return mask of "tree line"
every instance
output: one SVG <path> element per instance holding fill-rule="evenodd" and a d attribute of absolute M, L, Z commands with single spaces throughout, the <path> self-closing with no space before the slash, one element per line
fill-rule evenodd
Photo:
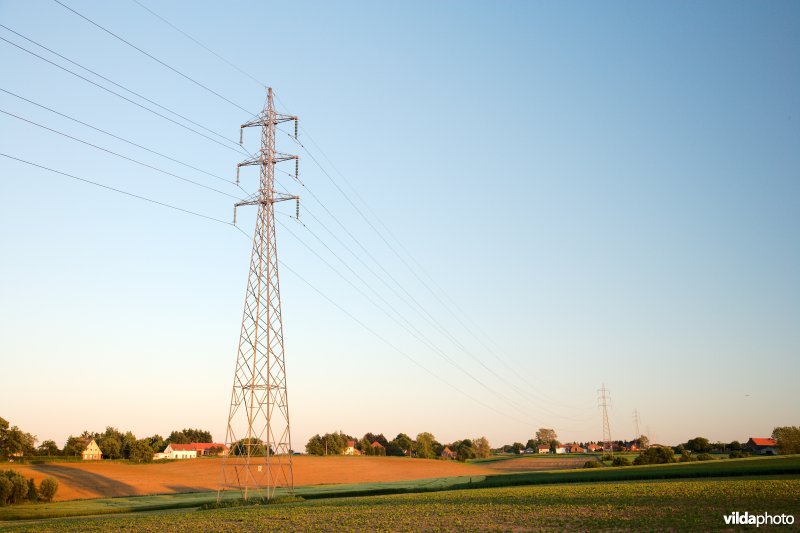
<path fill-rule="evenodd" d="M 77 436 L 69 435 L 63 448 L 59 448 L 54 440 L 44 440 L 37 447 L 38 438 L 21 430 L 16 426 L 11 426 L 9 422 L 0 417 L 0 457 L 6 459 L 21 455 L 45 457 L 49 456 L 80 457 L 86 446 L 93 439 L 97 443 L 104 459 L 124 459 L 139 463 L 152 461 L 155 453 L 162 452 L 169 444 L 208 443 L 213 442 L 211 433 L 205 430 L 190 428 L 172 431 L 166 439 L 157 434 L 149 437 L 139 438 L 131 431 L 123 432 L 109 425 L 103 432 L 84 431 Z"/>
<path fill-rule="evenodd" d="M 389 440 L 381 433 L 365 433 L 360 439 L 340 431 L 322 435 L 318 434 L 311 437 L 305 447 L 307 453 L 311 455 L 340 455 L 345 452 L 349 442 L 353 441 L 353 448 L 363 455 L 400 456 L 405 456 L 430 459 L 441 458 L 446 447 L 452 452 L 457 460 L 464 461 L 471 459 L 488 457 L 491 452 L 488 440 L 484 437 L 458 440 L 448 444 L 440 443 L 432 433 L 426 432 L 419 433 L 415 439 L 404 433 L 399 433 L 394 439 Z"/>

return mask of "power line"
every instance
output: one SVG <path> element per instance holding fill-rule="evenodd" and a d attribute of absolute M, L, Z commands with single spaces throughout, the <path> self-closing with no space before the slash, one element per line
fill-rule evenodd
<path fill-rule="evenodd" d="M 176 174 L 113 151 L 46 126 L 9 112 L 0 108 L 0 113 L 10 116 L 19 120 L 51 132 L 110 154 L 145 167 L 194 185 L 217 193 L 231 198 L 238 199 L 238 197 Z"/>
<path fill-rule="evenodd" d="M 198 81 L 180 71 L 130 42 L 108 29 L 75 10 L 58 0 L 53 1 L 110 35 L 132 48 L 136 50 L 165 67 L 228 103 L 250 115 L 255 115 L 255 114 Z"/>
<path fill-rule="evenodd" d="M 4 153 L 0 153 L 1 156 L 35 167 L 89 184 L 108 190 L 131 197 L 175 210 L 222 224 L 233 227 L 232 223 L 193 211 L 179 207 L 146 197 L 120 189 L 103 184 L 71 174 L 29 161 Z"/>
<path fill-rule="evenodd" d="M 135 3 L 155 17 L 157 18 L 187 38 L 237 71 L 255 82 L 262 87 L 266 88 L 267 84 L 259 80 L 213 50 L 208 47 L 198 40 L 182 30 L 172 23 L 137 0 L 131 0 Z"/>
<path fill-rule="evenodd" d="M 85 122 L 66 114 L 7 90 L 0 87 L 0 91 L 55 114 L 121 141 L 159 156 L 166 159 L 224 182 L 239 187 L 242 191 L 247 192 L 233 181 L 209 172 L 177 159 L 137 143 Z"/>
<path fill-rule="evenodd" d="M 105 76 L 63 55 L 40 43 L 0 23 L 2 28 L 66 61 L 123 90 L 140 98 L 145 101 L 178 117 L 230 143 L 240 149 L 242 148 L 235 141 L 228 138 L 224 135 L 209 128 L 139 93 L 121 84 L 116 82 Z"/>
<path fill-rule="evenodd" d="M 40 59 L 41 60 L 89 83 L 134 105 L 150 112 L 168 121 L 192 132 L 238 154 L 242 151 L 219 141 L 162 114 L 148 107 L 114 91 L 52 61 L 31 51 L 26 48 L 4 38 L 0 37 L 1 40 Z"/>

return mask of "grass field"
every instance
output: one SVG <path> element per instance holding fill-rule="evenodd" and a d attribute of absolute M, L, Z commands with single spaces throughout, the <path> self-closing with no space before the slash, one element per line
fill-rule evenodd
<path fill-rule="evenodd" d="M 512 487 L 526 485 L 581 484 L 646 480 L 663 480 L 685 478 L 731 477 L 789 475 L 800 477 L 800 456 L 756 458 L 734 460 L 618 468 L 607 468 L 583 470 L 537 471 L 520 473 L 445 477 L 402 481 L 308 486 L 297 488 L 296 493 L 308 500 L 454 490 Z M 160 510 L 179 508 L 196 508 L 203 504 L 214 502 L 217 496 L 216 491 L 195 493 L 152 496 L 78 500 L 45 504 L 26 504 L 0 508 L 0 520 L 19 520 Z M 228 492 L 226 497 L 233 498 L 238 495 Z M 0 526 L 9 524 L 0 521 Z"/>
<path fill-rule="evenodd" d="M 707 530 L 724 528 L 723 515 L 733 511 L 800 515 L 800 475 L 762 477 L 755 479 L 741 478 L 640 481 L 514 487 L 411 494 L 313 500 L 300 502 L 202 511 L 198 510 L 79 519 L 65 519 L 33 524 L 19 524 L 12 529 L 24 531 L 101 531 L 108 530 L 167 531 L 317 530 L 326 531 L 361 530 L 554 530 L 624 529 L 629 530 Z"/>

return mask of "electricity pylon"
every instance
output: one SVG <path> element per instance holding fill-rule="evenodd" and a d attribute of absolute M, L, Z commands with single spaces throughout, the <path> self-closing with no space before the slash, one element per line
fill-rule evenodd
<path fill-rule="evenodd" d="M 276 124 L 289 121 L 297 121 L 297 117 L 277 113 L 274 108 L 272 88 L 269 88 L 265 107 L 257 117 L 241 126 L 240 144 L 246 127 L 261 127 L 261 148 L 257 155 L 237 165 L 237 183 L 241 166 L 258 166 L 260 170 L 258 194 L 234 205 L 234 224 L 237 206 L 258 205 L 243 316 L 232 390 L 226 437 L 229 452 L 223 459 L 223 477 L 225 487 L 241 490 L 244 500 L 253 492 L 263 499 L 272 499 L 278 486 L 293 490 L 292 457 L 279 280 L 274 203 L 295 199 L 299 203 L 299 197 L 275 191 L 275 164 L 282 161 L 297 160 L 298 156 L 276 152 Z"/>
<path fill-rule="evenodd" d="M 608 407 L 610 403 L 610 394 L 603 384 L 598 391 L 598 406 L 602 409 L 603 427 L 603 451 L 610 453 L 613 457 L 613 444 L 611 440 L 611 436 L 608 415 Z"/>
<path fill-rule="evenodd" d="M 639 414 L 638 409 L 634 409 L 633 414 L 633 419 L 635 430 L 635 435 L 634 439 L 638 439 L 641 437 L 640 428 L 640 418 Z"/>

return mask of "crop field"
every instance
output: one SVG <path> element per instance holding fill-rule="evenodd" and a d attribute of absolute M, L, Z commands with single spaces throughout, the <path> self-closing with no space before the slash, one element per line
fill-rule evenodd
<path fill-rule="evenodd" d="M 699 530 L 724 528 L 723 516 L 733 511 L 800 515 L 800 475 L 751 478 L 641 481 L 610 483 L 569 484 L 449 491 L 445 492 L 342 498 L 212 510 L 198 510 L 78 519 L 65 519 L 33 524 L 18 524 L 13 531 L 117 530 L 163 531 L 319 530 L 323 531 L 360 530 L 523 530 L 562 529 Z"/>
<path fill-rule="evenodd" d="M 37 483 L 48 475 L 59 480 L 59 490 L 56 496 L 57 501 L 85 498 L 102 498 L 171 493 L 215 491 L 221 486 L 221 458 L 205 458 L 199 459 L 139 465 L 113 461 L 54 463 L 4 466 L 18 471 L 26 477 L 35 479 Z M 401 457 L 354 457 L 336 456 L 320 457 L 303 455 L 294 457 L 294 477 L 296 486 L 303 486 L 338 483 L 364 483 L 454 476 L 492 474 L 497 472 L 487 467 L 450 461 L 405 458 Z"/>

